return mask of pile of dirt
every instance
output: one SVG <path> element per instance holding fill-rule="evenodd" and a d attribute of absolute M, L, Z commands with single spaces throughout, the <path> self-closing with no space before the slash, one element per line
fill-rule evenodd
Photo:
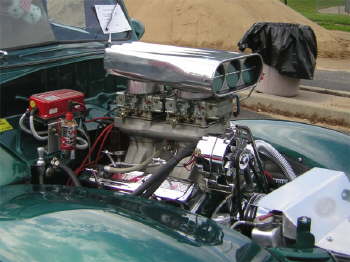
<path fill-rule="evenodd" d="M 333 34 L 342 47 L 342 52 L 340 58 L 350 58 L 350 34 L 349 32 L 337 31 L 332 31 Z M 350 63 L 348 63 L 348 65 L 347 69 L 350 70 Z"/>
<path fill-rule="evenodd" d="M 172 0 L 125 0 L 130 15 L 144 23 L 146 28 L 146 32 L 142 40 L 148 42 L 198 47 L 212 48 L 228 50 L 237 50 L 237 44 L 247 30 L 256 22 L 280 22 L 304 24 L 311 26 L 317 35 L 319 52 L 320 57 L 325 57 L 344 58 L 350 54 L 344 51 L 344 45 L 349 44 L 338 40 L 334 33 L 325 29 L 311 21 L 282 3 L 280 0 Z"/>
<path fill-rule="evenodd" d="M 71 26 L 84 27 L 85 23 L 84 4 L 84 0 L 61 0 L 57 1 L 51 0 L 47 1 L 48 9 L 48 13 L 51 20 L 55 22 L 60 23 Z"/>

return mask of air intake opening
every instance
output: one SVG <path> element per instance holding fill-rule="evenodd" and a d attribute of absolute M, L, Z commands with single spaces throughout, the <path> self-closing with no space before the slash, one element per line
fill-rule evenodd
<path fill-rule="evenodd" d="M 223 65 L 220 65 L 215 72 L 214 76 L 213 85 L 213 90 L 216 94 L 217 93 L 222 89 L 224 83 L 225 77 L 225 70 Z"/>
<path fill-rule="evenodd" d="M 245 85 L 248 86 L 254 85 L 259 79 L 261 72 L 262 68 L 262 64 L 261 59 L 257 56 L 253 56 L 255 57 L 249 57 L 243 62 L 242 67 L 242 78 Z"/>
<path fill-rule="evenodd" d="M 235 60 L 235 61 L 230 62 L 227 67 L 226 76 L 226 81 L 229 88 L 229 89 L 233 91 L 234 90 L 238 87 L 238 85 L 240 78 L 240 65 L 239 61 Z"/>

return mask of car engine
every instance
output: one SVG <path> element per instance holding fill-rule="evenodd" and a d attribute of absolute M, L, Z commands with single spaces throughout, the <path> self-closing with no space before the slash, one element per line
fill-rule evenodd
<path fill-rule="evenodd" d="M 325 173 L 332 175 L 345 185 L 341 192 L 347 201 L 350 187 L 342 172 L 313 169 L 298 177 L 291 165 L 282 154 L 266 141 L 256 140 L 248 127 L 234 124 L 230 120 L 239 113 L 239 102 L 238 91 L 255 87 L 262 73 L 262 60 L 258 54 L 242 54 L 233 52 L 179 47 L 138 42 L 126 42 L 107 47 L 104 60 L 106 73 L 128 79 L 127 89 L 117 92 L 109 114 L 90 119 L 84 119 L 90 108 L 84 103 L 83 94 L 72 90 L 60 90 L 33 95 L 29 100 L 29 107 L 20 120 L 19 125 L 24 132 L 47 144 L 38 148 L 38 159 L 35 168 L 39 183 L 48 183 L 58 169 L 62 170 L 69 176 L 62 182 L 71 185 L 101 188 L 161 201 L 211 218 L 220 224 L 238 230 L 252 238 L 261 245 L 267 247 L 278 247 L 296 243 L 305 248 L 316 245 L 341 254 L 350 254 L 349 246 L 338 244 L 347 242 L 340 238 L 336 223 L 328 223 L 329 232 L 320 232 L 317 228 L 324 226 L 319 212 L 304 212 L 305 207 L 314 210 L 314 203 L 307 201 L 308 193 L 300 192 L 300 178 L 311 181 L 317 176 L 324 188 L 338 190 L 337 185 Z M 349 208 L 333 211 L 340 223 L 350 216 Z M 101 126 L 97 134 L 89 129 L 88 124 Z M 328 199 L 330 209 L 340 200 Z M 293 199 L 295 188 L 299 188 L 298 200 Z M 307 241 L 297 241 L 300 235 L 306 236 Z M 321 188 L 312 193 L 319 195 Z M 304 209 L 297 209 L 305 203 Z"/>

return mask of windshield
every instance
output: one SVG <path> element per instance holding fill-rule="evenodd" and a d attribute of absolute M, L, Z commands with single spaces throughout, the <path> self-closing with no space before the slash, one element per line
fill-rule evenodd
<path fill-rule="evenodd" d="M 0 0 L 0 49 L 18 48 L 28 46 L 33 46 L 53 42 L 75 42 L 98 41 L 104 41 L 108 40 L 109 35 L 106 31 L 104 23 L 110 22 L 111 18 L 125 25 L 112 31 L 112 40 L 125 40 L 129 38 L 130 28 L 128 18 L 122 5 L 115 5 L 121 1 L 111 0 L 10 0 Z M 98 12 L 97 7 L 105 7 L 102 11 Z"/>

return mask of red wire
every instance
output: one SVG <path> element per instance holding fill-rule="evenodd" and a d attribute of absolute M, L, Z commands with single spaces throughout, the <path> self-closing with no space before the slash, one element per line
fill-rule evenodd
<path fill-rule="evenodd" d="M 189 161 L 183 164 L 184 168 L 188 171 L 191 171 L 195 163 L 196 158 L 194 154 L 192 154 L 191 158 L 188 160 Z M 189 170 L 188 166 L 190 166 L 191 164 L 191 168 Z"/>
<path fill-rule="evenodd" d="M 92 153 L 95 149 L 98 143 L 102 137 L 104 137 L 107 132 L 113 128 L 113 124 L 110 124 L 101 132 L 95 141 L 93 145 L 90 149 L 88 153 L 79 167 L 75 171 L 76 174 L 79 175 L 83 168 L 92 163 L 87 163 L 88 160 Z"/>
<path fill-rule="evenodd" d="M 264 170 L 263 173 L 267 178 L 272 179 L 273 179 L 273 175 L 269 172 L 266 170 Z"/>
<path fill-rule="evenodd" d="M 113 128 L 113 124 L 110 124 L 102 131 L 96 139 L 93 145 L 90 149 L 88 153 L 81 164 L 74 172 L 78 177 L 79 175 L 83 169 L 93 163 L 95 162 L 93 161 L 86 163 L 98 144 L 98 143 L 102 137 L 104 142 L 107 139 L 108 135 L 112 129 Z M 72 185 L 72 181 L 69 179 L 66 184 L 68 185 Z M 103 142 L 100 147 L 99 151 L 103 149 L 102 148 L 101 146 L 105 143 Z"/>
<path fill-rule="evenodd" d="M 256 218 L 260 221 L 262 221 L 268 218 L 273 216 L 273 213 L 269 213 L 265 215 L 262 215 Z"/>
<path fill-rule="evenodd" d="M 112 128 L 109 128 L 106 132 L 100 145 L 100 147 L 97 154 L 96 161 L 94 162 L 98 163 L 98 161 L 99 161 L 101 157 L 101 153 L 106 141 L 110 134 L 112 130 L 113 126 L 110 127 Z"/>

